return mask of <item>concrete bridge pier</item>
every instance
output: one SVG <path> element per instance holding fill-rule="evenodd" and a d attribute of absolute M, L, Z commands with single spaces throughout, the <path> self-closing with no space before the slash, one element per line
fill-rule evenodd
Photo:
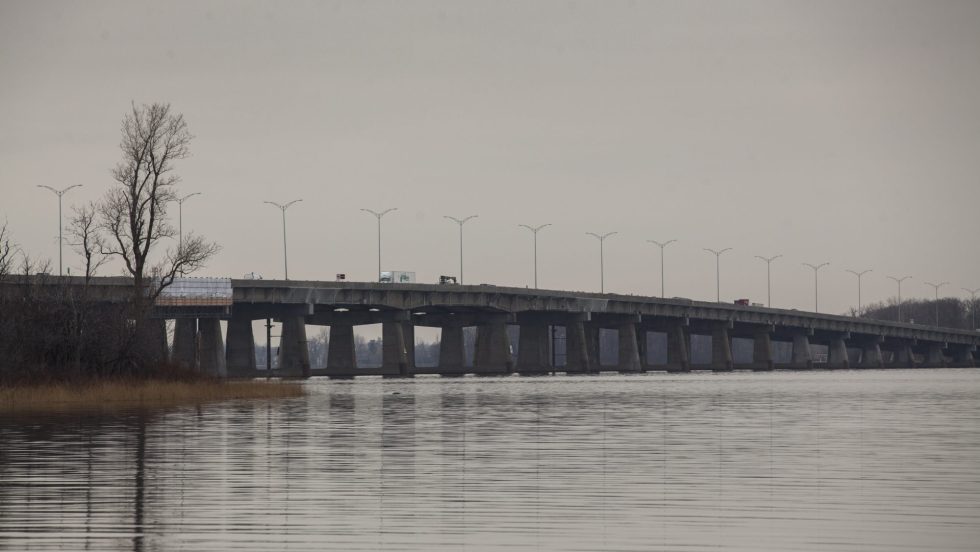
<path fill-rule="evenodd" d="M 282 320 L 278 358 L 278 368 L 281 376 L 307 378 L 311 376 L 311 368 L 307 340 L 305 318 L 301 316 L 284 316 Z M 331 329 L 331 338 L 330 345 L 333 346 L 333 333 Z"/>
<path fill-rule="evenodd" d="M 254 377 L 257 369 L 254 337 L 252 329 L 252 321 L 248 316 L 234 316 L 228 321 L 226 354 L 225 358 L 228 374 L 234 377 Z"/>
<path fill-rule="evenodd" d="M 506 321 L 504 317 L 493 317 L 478 326 L 477 331 L 476 347 L 474 359 L 474 372 L 479 375 L 492 375 L 512 373 L 514 368 L 511 353 Z"/>
<path fill-rule="evenodd" d="M 617 368 L 620 373 L 633 373 L 642 372 L 643 368 L 640 358 L 636 322 L 627 322 L 618 325 L 618 366 Z"/>
<path fill-rule="evenodd" d="M 769 371 L 774 369 L 773 349 L 771 339 L 771 328 L 755 330 L 753 337 L 753 370 L 760 371 Z"/>
<path fill-rule="evenodd" d="M 898 346 L 894 351 L 892 362 L 890 366 L 896 368 L 911 368 L 916 367 L 915 359 L 911 345 L 907 342 L 898 345 Z"/>
<path fill-rule="evenodd" d="M 592 359 L 589 354 L 588 340 L 585 327 L 586 323 L 584 319 L 579 317 L 572 317 L 566 324 L 566 359 L 565 372 L 569 374 L 584 373 L 588 373 L 592 371 L 591 365 Z"/>
<path fill-rule="evenodd" d="M 943 351 L 945 344 L 941 343 L 930 343 L 928 346 L 924 365 L 927 367 L 940 368 L 947 366 L 946 360 Z"/>
<path fill-rule="evenodd" d="M 219 318 L 203 318 L 198 320 L 200 342 L 199 351 L 200 370 L 207 375 L 224 378 L 228 376 L 225 358 L 225 351 Z"/>
<path fill-rule="evenodd" d="M 353 377 L 357 366 L 354 337 L 354 326 L 350 324 L 336 324 L 330 325 L 327 358 L 326 374 L 333 378 L 344 378 Z M 283 328 L 285 336 L 285 323 Z M 309 361 L 307 356 L 306 365 Z M 304 351 L 305 349 L 305 338 L 304 340 Z"/>
<path fill-rule="evenodd" d="M 849 334 L 840 334 L 831 337 L 828 346 L 828 367 L 836 369 L 848 369 L 850 365 L 845 339 L 850 338 Z"/>
<path fill-rule="evenodd" d="M 951 366 L 958 367 L 976 367 L 974 353 L 975 347 L 967 345 L 961 345 L 959 346 L 951 347 L 953 354 L 953 361 Z"/>
<path fill-rule="evenodd" d="M 400 320 L 382 322 L 382 366 L 384 377 L 414 377 L 415 366 L 414 361 L 415 357 L 414 344 L 414 326 L 411 322 Z"/>
<path fill-rule="evenodd" d="M 812 352 L 810 346 L 809 334 L 802 332 L 797 332 L 793 334 L 791 366 L 795 369 L 812 369 L 813 365 Z"/>
<path fill-rule="evenodd" d="M 522 374 L 546 374 L 551 372 L 549 353 L 549 328 L 546 323 L 538 322 L 531 323 L 521 323 L 519 332 L 518 355 L 516 371 Z"/>
<path fill-rule="evenodd" d="M 667 365 L 666 367 L 668 372 L 686 372 L 690 371 L 690 333 L 685 323 L 677 322 L 669 325 L 667 329 Z"/>
<path fill-rule="evenodd" d="M 725 322 L 717 325 L 712 329 L 711 340 L 712 338 L 712 359 L 711 368 L 715 371 L 729 371 L 733 370 L 733 362 L 730 337 L 729 336 L 729 323 Z"/>
<path fill-rule="evenodd" d="M 601 326 L 595 321 L 591 321 L 584 324 L 585 334 L 585 343 L 587 348 L 589 361 L 589 368 L 587 373 L 598 373 L 602 371 L 602 366 L 600 353 L 601 351 L 601 343 L 600 338 Z"/>
<path fill-rule="evenodd" d="M 883 337 L 875 336 L 865 341 L 862 346 L 862 352 L 860 366 L 863 368 L 884 368 L 884 363 L 880 344 L 884 341 Z"/>
<path fill-rule="evenodd" d="M 180 366 L 186 369 L 197 370 L 197 319 L 193 318 L 179 318 L 175 320 L 175 330 L 172 359 L 176 363 Z"/>
<path fill-rule="evenodd" d="M 466 373 L 464 349 L 463 325 L 458 323 L 450 323 L 441 325 L 441 330 L 438 369 L 441 376 L 460 376 Z"/>

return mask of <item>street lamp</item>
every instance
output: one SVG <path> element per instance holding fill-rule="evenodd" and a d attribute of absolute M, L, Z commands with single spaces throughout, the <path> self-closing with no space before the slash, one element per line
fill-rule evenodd
<path fill-rule="evenodd" d="M 375 216 L 377 220 L 378 263 L 378 279 L 380 282 L 381 274 L 381 220 L 384 215 L 390 212 L 397 210 L 397 208 L 390 208 L 380 212 L 377 212 L 370 209 L 362 208 L 360 210 L 371 214 Z"/>
<path fill-rule="evenodd" d="M 183 244 L 182 237 L 182 206 L 183 202 L 190 198 L 194 196 L 201 195 L 201 192 L 195 192 L 176 199 L 178 203 L 179 211 L 179 226 L 178 249 L 179 253 L 182 249 Z"/>
<path fill-rule="evenodd" d="M 552 225 L 549 223 L 534 227 L 524 224 L 520 224 L 518 225 L 531 231 L 533 235 L 533 248 L 534 256 L 533 254 L 534 270 L 534 288 L 538 289 L 537 266 L 537 235 L 539 230 Z"/>
<path fill-rule="evenodd" d="M 659 242 L 655 240 L 647 240 L 648 243 L 652 243 L 660 247 L 661 281 L 661 297 L 664 298 L 665 297 L 664 288 L 664 251 L 665 247 L 677 241 L 676 239 L 672 239 L 665 242 Z"/>
<path fill-rule="evenodd" d="M 62 196 L 68 191 L 74 188 L 82 186 L 80 183 L 75 185 L 72 185 L 60 190 L 54 188 L 46 185 L 37 185 L 37 187 L 48 189 L 57 195 L 58 199 L 58 206 L 59 246 L 59 276 L 63 274 L 63 255 L 62 251 L 63 247 L 62 210 Z"/>
<path fill-rule="evenodd" d="M 463 225 L 470 220 L 478 217 L 478 215 L 473 215 L 460 219 L 450 216 L 445 216 L 443 217 L 457 223 L 459 227 L 459 242 L 460 254 L 459 258 L 460 262 L 460 279 L 459 283 L 463 285 Z"/>
<path fill-rule="evenodd" d="M 846 269 L 846 271 L 856 276 L 858 283 L 858 307 L 856 316 L 860 316 L 862 307 L 861 294 L 861 279 L 863 275 L 867 273 L 872 271 L 872 269 L 868 269 L 860 272 L 854 271 L 855 270 Z"/>
<path fill-rule="evenodd" d="M 600 248 L 600 293 L 604 293 L 604 243 L 605 239 L 617 234 L 619 232 L 610 232 L 601 235 L 587 231 L 586 234 L 594 237 L 599 240 Z"/>
<path fill-rule="evenodd" d="M 971 321 L 972 319 L 971 327 L 971 331 L 977 331 L 976 316 L 976 309 L 977 305 L 976 294 L 980 292 L 980 288 L 975 289 L 961 288 L 965 291 L 971 294 L 971 314 L 972 312 Z"/>
<path fill-rule="evenodd" d="M 815 286 L 815 308 L 814 312 L 819 314 L 818 301 L 818 273 L 819 269 L 825 266 L 829 265 L 829 262 L 825 262 L 818 265 L 814 265 L 807 263 L 802 264 L 814 270 Z"/>
<path fill-rule="evenodd" d="M 706 251 L 715 255 L 716 257 L 716 301 L 720 303 L 720 256 L 727 251 L 731 250 L 731 247 L 720 250 L 716 250 L 708 248 L 702 248 Z"/>
<path fill-rule="evenodd" d="M 764 261 L 767 263 L 767 307 L 771 308 L 771 262 L 783 256 L 779 254 L 771 257 L 767 257 L 756 255 L 755 257 Z"/>
<path fill-rule="evenodd" d="M 939 324 L 939 310 L 938 293 L 938 289 L 943 286 L 950 283 L 944 281 L 936 284 L 929 282 L 924 282 L 925 284 L 930 286 L 934 288 L 935 294 L 935 324 L 938 328 Z"/>
<path fill-rule="evenodd" d="M 284 269 L 285 279 L 288 280 L 288 267 L 286 233 L 286 210 L 292 205 L 298 202 L 302 201 L 302 199 L 296 199 L 285 204 L 281 204 L 270 201 L 265 201 L 263 202 L 274 206 L 280 209 L 282 214 L 283 234 L 283 243 Z"/>
<path fill-rule="evenodd" d="M 898 287 L 898 296 L 897 317 L 899 322 L 903 321 L 901 314 L 902 299 L 901 294 L 901 283 L 905 280 L 911 278 L 910 276 L 906 276 L 898 278 L 891 276 L 885 276 L 888 278 L 896 282 Z"/>

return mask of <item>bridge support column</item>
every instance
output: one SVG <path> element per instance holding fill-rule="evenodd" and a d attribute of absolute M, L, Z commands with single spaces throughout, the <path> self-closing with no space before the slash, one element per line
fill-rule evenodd
<path fill-rule="evenodd" d="M 411 322 L 403 321 L 382 322 L 382 364 L 384 377 L 414 377 L 414 326 Z"/>
<path fill-rule="evenodd" d="M 354 326 L 350 324 L 336 324 L 330 325 L 326 373 L 330 377 L 353 377 L 357 368 L 354 337 Z M 307 365 L 310 363 L 307 358 Z"/>
<path fill-rule="evenodd" d="M 941 343 L 929 343 L 926 356 L 925 366 L 936 368 L 946 367 L 946 360 L 943 351 L 945 344 Z"/>
<path fill-rule="evenodd" d="M 642 372 L 643 368 L 640 360 L 637 331 L 637 324 L 633 322 L 618 325 L 618 371 L 622 373 L 629 373 Z"/>
<path fill-rule="evenodd" d="M 175 320 L 175 331 L 172 357 L 174 362 L 186 369 L 197 370 L 197 320 L 193 318 L 179 318 Z"/>
<path fill-rule="evenodd" d="M 549 329 L 547 324 L 539 323 L 520 324 L 518 348 L 517 372 L 524 374 L 545 374 L 551 371 L 549 355 Z"/>
<path fill-rule="evenodd" d="M 506 324 L 503 319 L 493 319 L 478 326 L 474 364 L 474 372 L 481 375 L 488 374 L 505 374 L 513 372 L 513 364 Z"/>
<path fill-rule="evenodd" d="M 582 320 L 571 320 L 566 325 L 566 360 L 565 371 L 567 374 L 584 373 L 592 372 L 591 365 L 592 360 L 589 355 L 588 340 L 586 333 L 585 324 Z"/>
<path fill-rule="evenodd" d="M 712 331 L 712 370 L 717 371 L 731 371 L 733 368 L 733 362 L 729 335 L 727 323 L 716 326 Z"/>
<path fill-rule="evenodd" d="M 585 336 L 585 341 L 588 353 L 589 361 L 589 368 L 588 373 L 598 373 L 602 371 L 601 354 L 601 343 L 600 339 L 601 327 L 595 322 L 588 322 L 584 324 Z"/>
<path fill-rule="evenodd" d="M 831 368 L 837 368 L 848 369 L 850 365 L 847 349 L 844 336 L 835 336 L 830 339 L 828 347 L 828 366 Z"/>
<path fill-rule="evenodd" d="M 680 323 L 674 323 L 667 328 L 667 372 L 686 372 L 690 371 L 690 336 L 686 327 Z"/>
<path fill-rule="evenodd" d="M 220 323 L 220 319 L 214 318 L 198 319 L 200 335 L 200 346 L 199 351 L 200 369 L 204 374 L 222 378 L 227 377 L 227 369 L 225 361 L 225 352 Z"/>
<path fill-rule="evenodd" d="M 915 359 L 911 345 L 907 342 L 906 342 L 899 345 L 895 350 L 893 359 L 891 366 L 895 368 L 912 368 L 916 367 Z"/>
<path fill-rule="evenodd" d="M 233 316 L 228 323 L 227 333 L 226 364 L 229 375 L 241 377 L 254 377 L 256 369 L 255 345 L 251 319 L 243 316 Z"/>
<path fill-rule="evenodd" d="M 809 336 L 803 332 L 798 332 L 793 335 L 792 355 L 792 367 L 795 369 L 813 369 L 812 352 L 810 346 Z"/>
<path fill-rule="evenodd" d="M 771 340 L 771 335 L 769 329 L 760 329 L 755 332 L 753 338 L 753 370 L 759 370 L 766 371 L 774 369 L 773 351 Z"/>
<path fill-rule="evenodd" d="M 307 343 L 305 319 L 301 316 L 285 316 L 282 320 L 278 359 L 278 365 L 281 376 L 300 377 L 308 378 L 311 374 L 311 368 Z M 331 330 L 330 345 L 333 346 L 333 334 Z"/>
<path fill-rule="evenodd" d="M 883 340 L 881 337 L 874 337 L 864 343 L 862 349 L 861 367 L 868 368 L 883 368 L 884 366 L 880 345 Z"/>
<path fill-rule="evenodd" d="M 463 326 L 460 324 L 448 324 L 441 327 L 439 358 L 438 370 L 441 376 L 458 376 L 466 373 L 464 350 L 463 344 L 464 340 L 463 333 Z"/>
<path fill-rule="evenodd" d="M 971 368 L 976 366 L 974 356 L 973 347 L 966 345 L 955 346 L 953 350 L 953 362 L 950 366 L 961 367 L 969 367 Z"/>

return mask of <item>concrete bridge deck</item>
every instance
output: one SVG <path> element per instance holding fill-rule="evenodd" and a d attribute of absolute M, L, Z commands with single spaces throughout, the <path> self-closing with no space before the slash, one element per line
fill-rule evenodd
<path fill-rule="evenodd" d="M 214 309 L 165 307 L 157 310 L 157 317 L 177 319 L 172 359 L 218 374 L 256 375 L 252 320 L 274 319 L 282 323 L 278 362 L 283 375 L 312 376 L 306 344 L 306 325 L 330 326 L 327 368 L 315 372 L 340 378 L 367 374 L 409 377 L 419 372 L 447 375 L 475 374 L 593 373 L 602 370 L 637 372 L 649 370 L 686 371 L 696 367 L 691 362 L 691 335 L 711 336 L 711 363 L 700 367 L 718 370 L 747 369 L 814 368 L 813 345 L 826 346 L 828 368 L 903 366 L 974 366 L 980 332 L 791 310 L 689 300 L 479 285 L 397 284 L 231 279 L 233 299 L 229 308 Z M 382 324 L 383 362 L 379 369 L 358 368 L 354 352 L 354 325 Z M 414 330 L 418 325 L 441 328 L 439 367 L 415 367 Z M 125 301 L 129 295 L 127 278 L 95 278 L 90 295 L 104 301 Z M 600 365 L 599 329 L 617 330 L 616 366 Z M 649 364 L 646 351 L 648 331 L 666 334 L 667 364 Z M 738 365 L 732 355 L 732 338 L 752 339 L 752 361 Z M 477 327 L 473 366 L 464 362 L 464 327 Z M 554 367 L 555 327 L 564 328 L 565 364 Z M 775 363 L 773 342 L 792 342 L 791 361 Z M 516 360 L 513 356 L 507 325 L 519 325 Z M 219 319 L 228 319 L 226 348 L 220 330 Z"/>

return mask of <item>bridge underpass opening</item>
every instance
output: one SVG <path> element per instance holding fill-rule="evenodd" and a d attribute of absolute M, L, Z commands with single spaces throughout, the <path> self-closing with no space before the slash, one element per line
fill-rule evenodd
<path fill-rule="evenodd" d="M 415 326 L 414 330 L 415 336 L 415 366 L 422 368 L 433 368 L 439 366 L 439 350 L 442 332 L 441 328 L 437 327 Z"/>
<path fill-rule="evenodd" d="M 382 366 L 383 358 L 382 325 L 380 322 L 375 324 L 366 324 L 354 326 L 354 345 L 356 362 L 358 368 L 378 368 Z"/>

